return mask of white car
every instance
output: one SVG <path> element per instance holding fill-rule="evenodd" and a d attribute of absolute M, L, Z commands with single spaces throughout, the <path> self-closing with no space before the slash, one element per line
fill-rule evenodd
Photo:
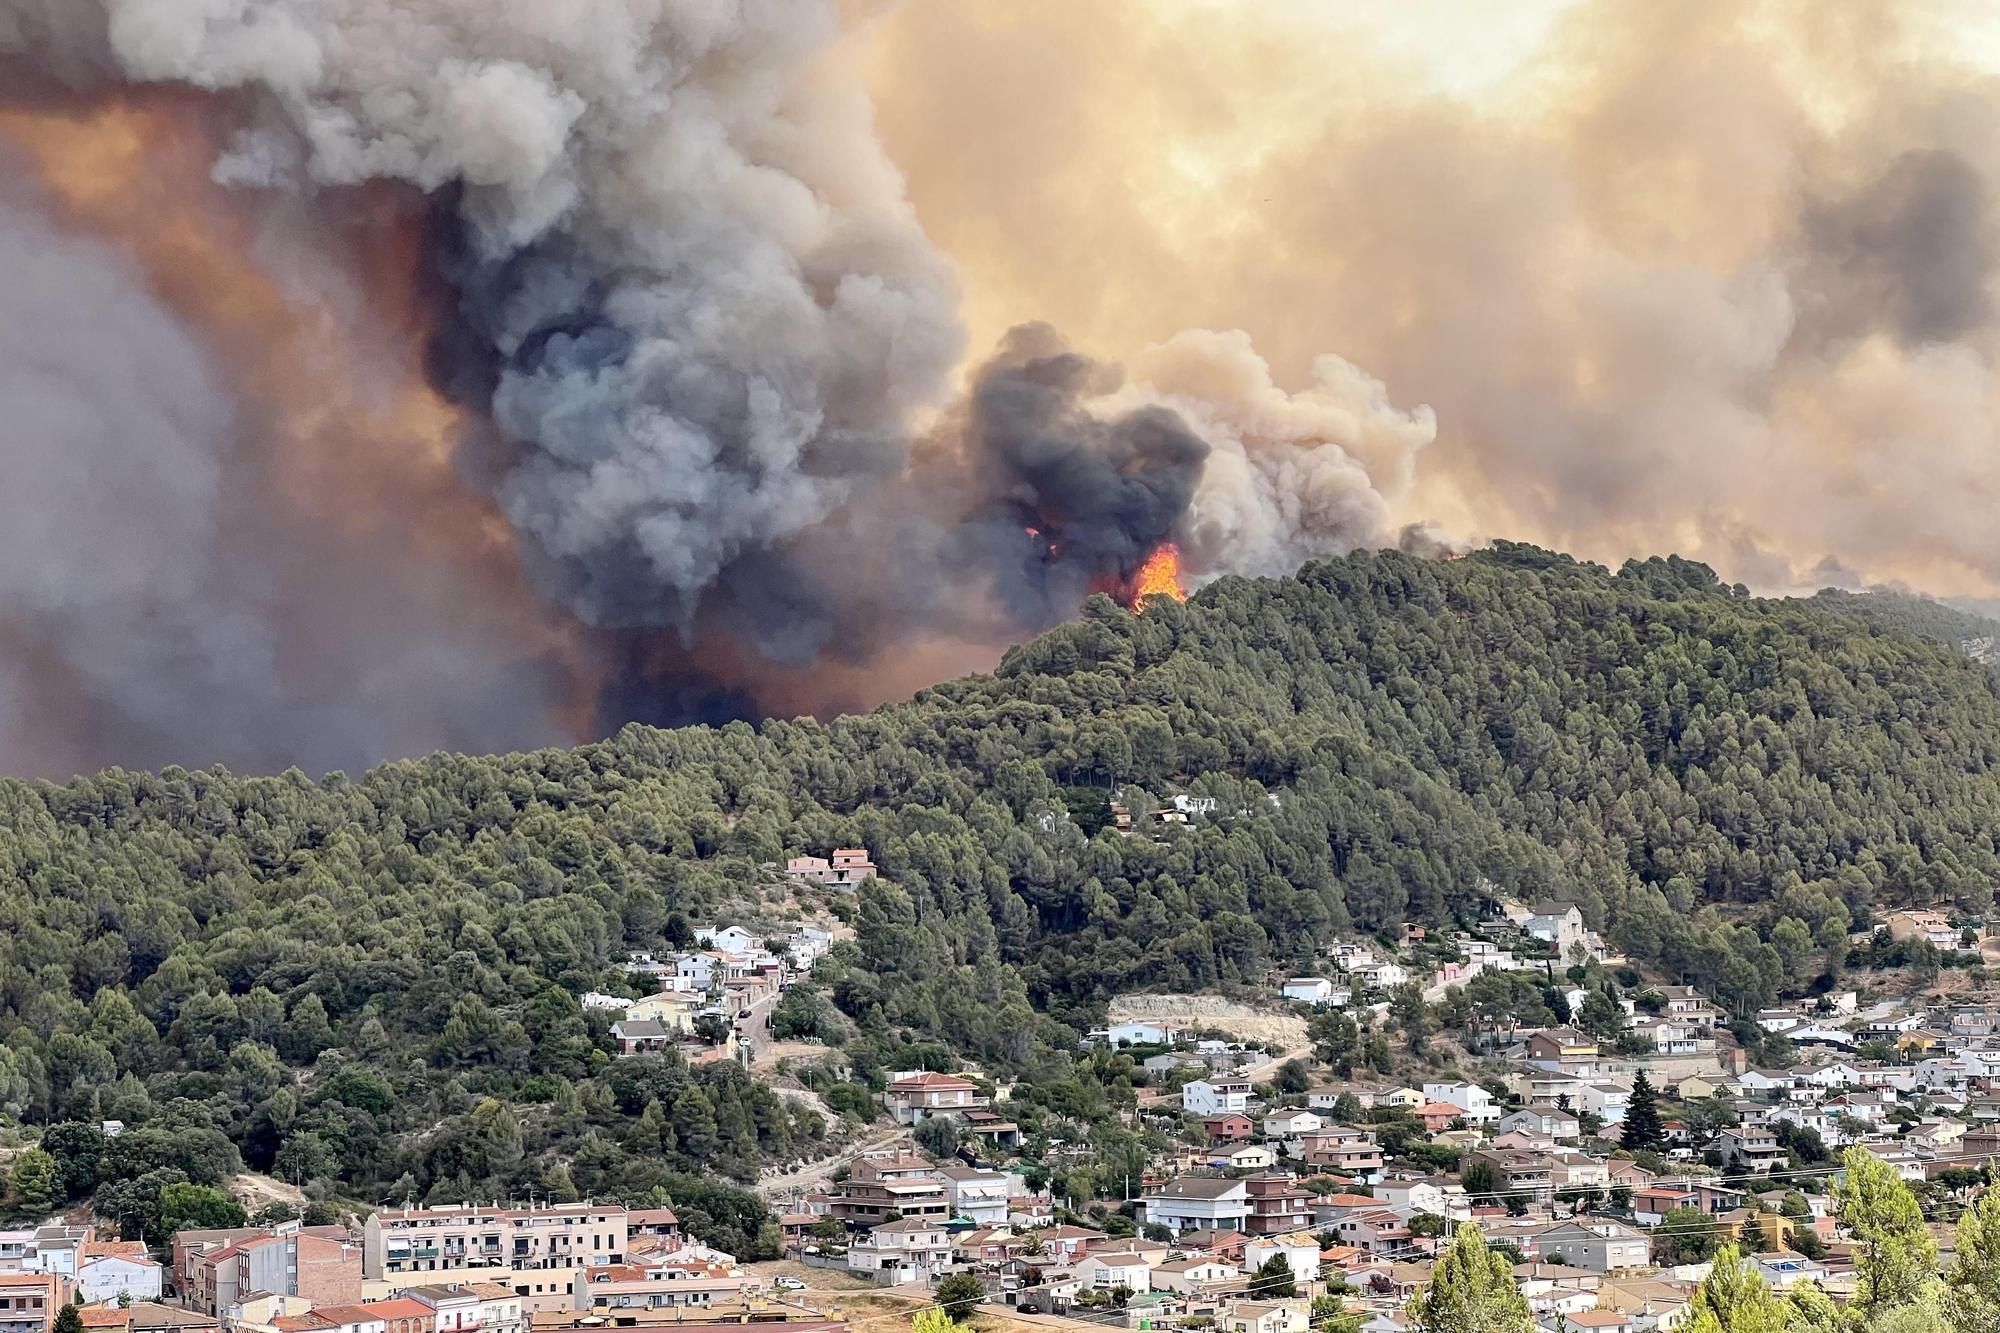
<path fill-rule="evenodd" d="M 775 1280 L 775 1285 L 779 1290 L 794 1291 L 803 1291 L 807 1289 L 807 1283 L 797 1278 L 789 1276 L 778 1276 Z"/>

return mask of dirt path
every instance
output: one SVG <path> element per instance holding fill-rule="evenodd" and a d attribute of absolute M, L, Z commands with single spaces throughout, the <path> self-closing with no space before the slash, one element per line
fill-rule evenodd
<path fill-rule="evenodd" d="M 1256 1005 L 1228 1000 L 1216 996 L 1176 994 L 1145 994 L 1114 997 L 1107 1008 L 1110 1022 L 1145 1021 L 1169 1022 L 1189 1027 L 1218 1029 L 1242 1040 L 1264 1043 L 1276 1042 L 1289 1049 L 1310 1046 L 1305 1020 L 1285 1010 L 1275 995 L 1268 1005 Z"/>
<path fill-rule="evenodd" d="M 829 1181 L 840 1166 L 867 1152 L 899 1145 L 909 1146 L 911 1142 L 906 1131 L 896 1126 L 865 1133 L 827 1157 L 802 1167 L 761 1177 L 756 1188 L 769 1200 L 800 1196 Z"/>

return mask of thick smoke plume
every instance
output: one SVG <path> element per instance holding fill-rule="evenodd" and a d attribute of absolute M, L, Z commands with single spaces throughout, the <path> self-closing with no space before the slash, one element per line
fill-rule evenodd
<path fill-rule="evenodd" d="M 49 215 L 92 231 L 127 305 L 96 318 L 175 358 L 157 427 L 136 424 L 157 384 L 111 382 L 96 349 L 61 339 L 28 365 L 116 390 L 79 445 L 38 428 L 21 448 L 76 460 L 63 488 L 17 488 L 7 502 L 101 514 L 135 563 L 173 561 L 127 599 L 65 600 L 58 586 L 91 568 L 56 542 L 25 552 L 33 585 L 0 589 L 0 626 L 57 689 L 76 690 L 99 726 L 35 769 L 103 758 L 334 762 L 445 743 L 508 745 L 562 731 L 562 685 L 523 689 L 507 721 L 477 726 L 482 682 L 520 681 L 521 646 L 487 645 L 477 612 L 438 615 L 437 597 L 489 608 L 553 648 L 528 657 L 604 703 L 600 720 L 757 708 L 788 672 L 994 649 L 1070 613 L 1095 579 L 1127 572 L 1166 539 L 1185 540 L 1197 574 L 1283 570 L 1302 556 L 1383 539 L 1431 419 L 1394 410 L 1376 381 L 1330 358 L 1304 394 L 1285 394 L 1240 335 L 1187 335 L 1142 353 L 1128 381 L 1036 326 L 1017 330 L 959 394 L 952 381 L 965 349 L 955 268 L 924 234 L 874 130 L 872 104 L 837 0 L 407 0 L 0 0 L 0 125 L 50 191 Z M 149 218 L 105 205 L 52 140 L 100 151 L 136 98 L 143 142 L 169 133 L 204 145 L 188 227 L 235 244 L 249 284 L 278 287 L 290 309 L 245 324 L 240 303 L 169 291 L 187 255 L 147 242 Z M 390 642 L 361 693 L 321 679 L 302 603 L 365 577 L 398 589 L 348 630 L 356 643 Z M 426 246 L 428 278 L 383 272 L 347 215 L 365 205 L 397 211 Z M 273 559 L 247 519 L 277 495 L 301 511 L 277 525 L 313 557 Z M 546 607 L 538 611 L 491 569 L 495 520 Z M 289 368 L 306 389 L 267 366 L 269 325 L 311 324 Z M 405 382 L 410 319 L 428 324 L 421 360 L 439 400 Z M 411 505 L 409 488 L 371 485 L 363 471 L 485 498 Z M 44 248 L 69 261 L 54 227 L 13 229 L 23 264 Z M 109 481 L 127 456 L 170 483 L 161 495 Z M 173 720 L 158 736 L 116 722 L 133 708 Z M 349 399 L 372 391 L 414 404 L 371 416 Z M 142 659 L 122 669 L 104 639 L 132 644 Z M 435 699 L 439 679 L 465 682 L 448 707 Z M 60 399 L 39 379 L 15 394 Z"/>
<path fill-rule="evenodd" d="M 1890 580 L 1940 593 L 2000 593 L 1997 264 L 2000 259 L 2000 63 L 1989 4 L 1706 0 L 1653 6 L 1586 0 L 1515 5 L 1287 6 L 1021 0 L 1003 5 L 908 4 L 879 27 L 874 83 L 882 130 L 928 232 L 962 264 L 974 343 L 1029 314 L 1055 322 L 1082 344 L 1125 359 L 1190 323 L 1247 330 L 1283 382 L 1301 383 L 1329 347 L 1436 411 L 1441 433 L 1400 501 L 1387 473 L 1369 471 L 1397 518 L 1438 520 L 1456 532 L 1536 539 L 1606 561 L 1677 550 L 1765 591 Z"/>

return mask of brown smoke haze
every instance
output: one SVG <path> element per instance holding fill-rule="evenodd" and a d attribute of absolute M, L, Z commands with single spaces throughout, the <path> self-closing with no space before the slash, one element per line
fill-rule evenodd
<path fill-rule="evenodd" d="M 1357 6 L 1013 0 L 1003 5 L 909 4 L 879 24 L 873 82 L 883 135 L 928 232 L 962 266 L 974 346 L 1025 316 L 1048 320 L 1100 355 L 1124 359 L 1188 326 L 1246 330 L 1284 383 L 1297 384 L 1328 350 L 1368 369 L 1399 402 L 1430 404 L 1439 430 L 1394 518 L 1433 520 L 1462 535 L 1529 538 L 1608 561 L 1674 549 L 1766 591 L 1893 578 L 1942 594 L 2000 589 L 1993 284 L 2000 86 L 1953 55 L 1980 8 L 1884 3 L 1587 3 L 1570 7 L 1511 76 L 1460 96 L 1437 92 L 1423 53 L 1386 53 Z M 1488 6 L 1464 4 L 1460 39 L 1477 44 Z"/>
<path fill-rule="evenodd" d="M 1375 8 L 1303 0 L 398 0 L 0 0 L 0 771 L 57 775 L 106 763 L 348 767 L 435 748 L 500 749 L 588 737 L 621 724 L 862 708 L 994 659 L 1173 544 L 1194 584 L 1428 535 L 1529 538 L 1605 561 L 1677 550 L 1767 592 L 1895 580 L 1941 594 L 2000 595 L 1993 268 L 2000 255 L 2000 59 L 1965 57 L 1980 9 L 1928 3 L 1483 4 L 1409 0 L 1395 41 Z"/>

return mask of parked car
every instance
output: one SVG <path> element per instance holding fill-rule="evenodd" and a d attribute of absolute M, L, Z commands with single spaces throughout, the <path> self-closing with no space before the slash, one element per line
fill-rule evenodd
<path fill-rule="evenodd" d="M 797 1278 L 789 1276 L 778 1276 L 775 1280 L 776 1287 L 781 1290 L 796 1291 L 802 1291 L 807 1289 L 807 1283 Z"/>

